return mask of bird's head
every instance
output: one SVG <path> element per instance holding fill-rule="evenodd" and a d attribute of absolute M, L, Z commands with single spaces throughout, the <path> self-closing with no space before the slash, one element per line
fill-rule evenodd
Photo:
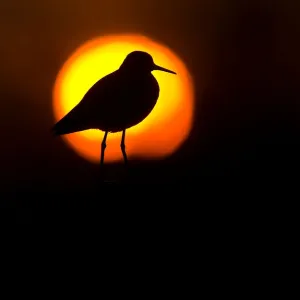
<path fill-rule="evenodd" d="M 151 55 L 145 52 L 141 51 L 134 51 L 127 55 L 127 56 L 121 66 L 120 69 L 133 72 L 145 73 L 150 72 L 156 70 L 162 71 L 174 74 L 176 74 L 175 72 L 162 67 L 155 64 L 153 59 Z"/>

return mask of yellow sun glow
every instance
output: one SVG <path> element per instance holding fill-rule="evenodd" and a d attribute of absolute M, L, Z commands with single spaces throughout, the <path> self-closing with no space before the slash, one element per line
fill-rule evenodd
<path fill-rule="evenodd" d="M 139 124 L 126 131 L 126 149 L 128 157 L 151 158 L 161 158 L 171 154 L 184 142 L 190 132 L 192 124 L 194 101 L 194 91 L 191 77 L 185 65 L 175 53 L 168 48 L 146 37 L 138 35 L 123 35 L 119 36 L 107 36 L 94 39 L 84 44 L 74 52 L 62 67 L 55 82 L 53 94 L 53 106 L 55 119 L 58 121 L 79 103 L 89 88 L 101 78 L 119 68 L 126 56 L 131 52 L 137 50 L 145 51 L 151 54 L 156 64 L 175 71 L 177 75 L 156 71 L 152 73 L 158 81 L 160 86 L 160 95 L 156 106 L 147 118 Z M 97 130 L 87 130 L 62 136 L 65 141 L 81 156 L 92 162 L 99 162 L 100 154 L 100 145 L 104 132 Z M 111 162 L 121 160 L 122 156 L 120 148 L 121 133 L 108 134 L 105 156 L 105 162 Z"/>

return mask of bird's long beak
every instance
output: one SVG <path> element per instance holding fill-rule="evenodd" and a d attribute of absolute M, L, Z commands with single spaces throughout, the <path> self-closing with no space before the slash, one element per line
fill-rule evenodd
<path fill-rule="evenodd" d="M 161 67 L 157 65 L 154 65 L 154 66 L 153 70 L 157 70 L 167 72 L 169 73 L 176 74 L 175 72 L 165 68 Z"/>

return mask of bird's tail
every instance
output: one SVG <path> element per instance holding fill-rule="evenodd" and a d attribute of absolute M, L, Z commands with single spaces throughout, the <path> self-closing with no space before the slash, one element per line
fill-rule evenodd
<path fill-rule="evenodd" d="M 84 130 L 88 128 L 87 124 L 83 120 L 81 116 L 81 111 L 77 106 L 55 124 L 52 128 L 51 131 L 52 131 L 54 135 L 62 135 L 76 132 Z"/>
<path fill-rule="evenodd" d="M 56 136 L 68 134 L 77 132 L 88 129 L 88 126 L 86 126 L 69 118 L 65 117 L 56 123 L 51 129 L 52 134 Z"/>
<path fill-rule="evenodd" d="M 56 126 L 58 125 L 56 123 L 51 129 L 52 134 L 55 136 L 63 135 L 66 134 L 71 133 L 76 131 L 76 130 L 60 126 Z"/>
<path fill-rule="evenodd" d="M 55 136 L 57 136 L 67 134 L 72 132 L 73 131 L 70 127 L 69 129 L 70 126 L 67 126 L 68 124 L 62 120 L 61 120 L 55 124 L 51 129 L 52 134 Z"/>
<path fill-rule="evenodd" d="M 51 129 L 51 133 L 55 136 L 58 136 L 63 134 L 63 131 L 60 130 L 59 125 L 58 127 L 56 123 Z"/>

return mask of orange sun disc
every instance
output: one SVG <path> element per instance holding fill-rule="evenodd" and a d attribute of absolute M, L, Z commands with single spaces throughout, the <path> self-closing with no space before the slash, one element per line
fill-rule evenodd
<path fill-rule="evenodd" d="M 125 58 L 131 52 L 137 50 L 148 52 L 153 58 L 156 64 L 174 71 L 178 74 L 176 75 L 158 71 L 152 71 L 160 86 L 160 94 L 157 104 L 148 117 L 139 124 L 126 130 L 126 151 L 129 158 L 162 158 L 174 153 L 187 138 L 192 126 L 194 102 L 194 90 L 191 76 L 182 60 L 170 49 L 144 36 L 138 35 L 114 35 L 97 38 L 87 42 L 77 49 L 63 65 L 56 79 L 53 92 L 53 105 L 55 121 L 58 121 L 79 103 L 91 86 L 104 76 L 118 69 Z M 101 142 L 105 132 L 91 129 L 84 131 L 61 136 L 66 143 L 82 157 L 92 162 L 99 163 Z M 121 137 L 121 132 L 108 134 L 105 156 L 105 162 L 113 162 L 122 160 L 122 155 L 120 147 Z"/>

